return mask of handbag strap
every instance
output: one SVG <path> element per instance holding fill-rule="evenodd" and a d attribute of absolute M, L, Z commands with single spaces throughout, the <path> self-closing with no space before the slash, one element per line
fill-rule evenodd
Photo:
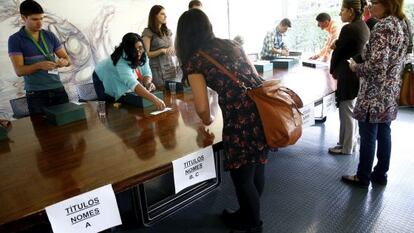
<path fill-rule="evenodd" d="M 205 58 L 217 67 L 227 76 L 232 80 L 240 87 L 245 91 L 252 89 L 250 88 L 245 86 L 244 82 L 241 81 L 237 79 L 235 74 L 232 73 L 216 60 L 207 53 L 201 50 L 197 51 Z"/>
<path fill-rule="evenodd" d="M 413 45 L 413 40 L 412 36 L 413 37 L 412 33 L 411 24 L 410 22 L 406 17 L 405 20 L 404 20 L 407 26 L 408 33 L 409 39 L 409 43 L 407 51 L 407 54 L 411 54 L 412 53 Z"/>

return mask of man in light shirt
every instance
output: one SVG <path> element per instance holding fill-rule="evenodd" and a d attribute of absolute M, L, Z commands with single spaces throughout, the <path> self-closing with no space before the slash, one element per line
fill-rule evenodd
<path fill-rule="evenodd" d="M 320 52 L 310 57 L 310 59 L 315 60 L 317 59 L 326 62 L 330 60 L 331 54 L 333 50 L 332 47 L 337 39 L 339 35 L 341 29 L 341 25 L 331 19 L 330 15 L 326 13 L 321 13 L 317 15 L 316 19 L 320 28 L 328 33 L 328 37 L 323 48 L 322 48 Z"/>

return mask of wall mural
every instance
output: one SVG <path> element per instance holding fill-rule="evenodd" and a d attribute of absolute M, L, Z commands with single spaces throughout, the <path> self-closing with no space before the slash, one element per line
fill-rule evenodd
<path fill-rule="evenodd" d="M 60 77 L 71 100 L 78 100 L 76 85 L 91 83 L 91 76 L 96 63 L 110 54 L 126 32 L 135 32 L 141 34 L 147 23 L 148 14 L 151 7 L 156 4 L 160 4 L 165 7 L 167 14 L 167 26 L 175 33 L 176 24 L 181 13 L 187 9 L 188 0 L 179 0 L 175 1 L 159 0 L 73 0 L 64 4 L 60 1 L 44 0 L 37 0 L 42 6 L 45 12 L 44 28 L 55 33 L 65 47 L 73 62 L 72 66 L 60 69 Z M 10 35 L 18 31 L 22 24 L 19 11 L 19 6 L 22 0 L 0 0 L 0 113 L 9 117 L 13 115 L 9 100 L 24 96 L 24 85 L 22 77 L 16 77 L 7 53 L 7 42 Z M 205 0 L 205 11 L 211 18 L 213 25 L 218 25 L 215 29 L 216 35 L 220 36 L 227 35 L 227 25 L 219 25 L 227 19 L 226 8 L 226 1 L 218 0 Z"/>
<path fill-rule="evenodd" d="M 78 96 L 75 86 L 79 84 L 91 83 L 91 77 L 95 64 L 100 60 L 108 56 L 112 51 L 112 44 L 110 36 L 108 32 L 108 26 L 114 15 L 116 9 L 112 6 L 105 6 L 96 15 L 95 19 L 91 23 L 87 32 L 83 32 L 66 19 L 64 19 L 45 9 L 44 28 L 54 33 L 63 44 L 72 61 L 72 66 L 60 69 L 60 76 L 71 100 L 77 100 Z M 3 8 L 0 12 L 0 18 L 2 21 L 7 20 L 11 20 L 11 25 L 17 29 L 23 25 L 20 16 L 19 10 L 20 0 L 14 0 L 9 2 L 1 1 L 5 3 Z M 24 96 L 23 83 L 23 79 L 18 78 L 10 84 L 18 89 L 16 97 Z M 8 82 L 2 82 L 0 90 L 7 89 Z"/>

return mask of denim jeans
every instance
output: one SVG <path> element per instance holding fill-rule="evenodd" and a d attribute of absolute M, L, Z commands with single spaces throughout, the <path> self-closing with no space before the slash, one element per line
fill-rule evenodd
<path fill-rule="evenodd" d="M 390 160 L 391 154 L 391 127 L 390 129 L 391 122 L 381 123 L 373 123 L 363 122 L 359 121 L 360 145 L 360 156 L 357 174 L 359 180 L 364 183 L 369 183 L 375 154 L 376 151 L 377 160 L 378 160 L 373 172 L 375 176 L 382 179 L 386 179 L 386 174 L 389 169 Z"/>
<path fill-rule="evenodd" d="M 70 102 L 69 101 L 68 96 L 63 86 L 60 88 L 52 89 L 48 90 L 34 91 L 28 91 L 26 92 L 27 102 L 30 113 L 30 115 L 35 115 L 42 114 L 44 113 L 43 108 L 46 107 L 61 104 Z"/>
<path fill-rule="evenodd" d="M 115 98 L 105 93 L 105 88 L 104 90 L 103 82 L 100 80 L 98 75 L 94 72 L 93 71 L 92 79 L 93 77 L 93 82 L 95 90 L 96 93 L 99 101 L 105 101 L 114 102 L 115 100 Z M 127 103 L 124 96 L 122 96 L 116 101 L 122 103 Z"/>
<path fill-rule="evenodd" d="M 105 90 L 102 82 L 99 78 L 97 74 L 94 71 L 92 77 L 93 78 L 93 82 L 95 90 L 96 93 L 99 101 L 114 101 L 114 98 L 105 93 Z"/>

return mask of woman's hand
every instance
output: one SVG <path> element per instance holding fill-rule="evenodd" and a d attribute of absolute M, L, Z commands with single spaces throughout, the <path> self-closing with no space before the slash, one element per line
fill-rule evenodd
<path fill-rule="evenodd" d="M 214 141 L 215 137 L 215 135 L 211 132 L 204 126 L 199 126 L 197 130 L 197 135 L 196 140 L 198 145 L 204 147 L 209 146 L 207 145 L 212 145 Z"/>
<path fill-rule="evenodd" d="M 349 69 L 350 67 L 351 71 L 356 72 L 357 64 L 353 59 L 354 58 L 351 58 L 347 60 L 349 64 Z"/>
<path fill-rule="evenodd" d="M 203 124 L 205 125 L 209 125 L 213 123 L 215 119 L 215 116 L 211 115 L 210 116 L 210 117 L 208 121 L 204 121 L 203 119 Z"/>
<path fill-rule="evenodd" d="M 154 95 L 154 97 L 153 95 L 154 99 L 152 101 L 156 107 L 158 111 L 159 110 L 162 110 L 166 108 L 166 106 L 163 100 L 160 99 Z"/>
<path fill-rule="evenodd" d="M 166 48 L 166 53 L 167 55 L 174 56 L 175 55 L 175 51 L 174 47 L 168 47 L 170 48 Z"/>

